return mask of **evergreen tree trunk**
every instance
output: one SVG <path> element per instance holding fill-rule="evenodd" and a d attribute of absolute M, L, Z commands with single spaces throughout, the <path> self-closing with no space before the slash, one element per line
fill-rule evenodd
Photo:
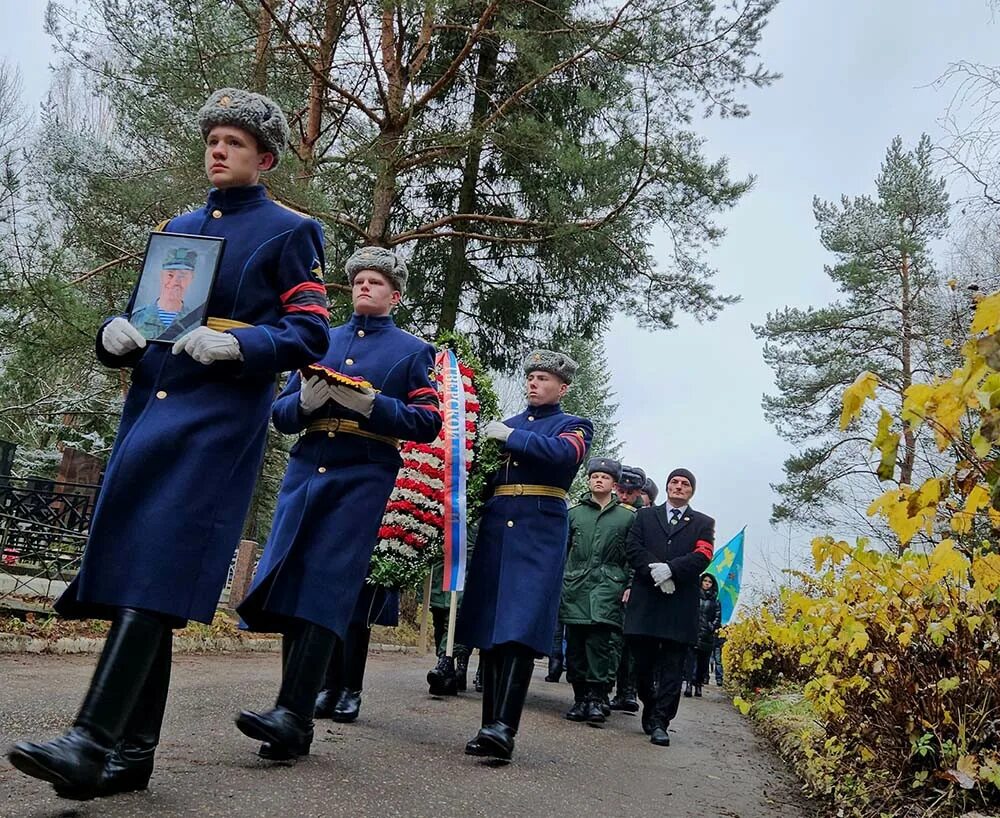
<path fill-rule="evenodd" d="M 331 69 L 333 55 L 343 27 L 347 6 L 339 0 L 326 0 L 324 12 L 324 26 L 310 87 L 305 131 L 302 143 L 301 155 L 303 166 L 300 172 L 300 178 L 306 178 L 312 174 L 315 163 L 315 147 L 322 130 L 326 85 L 325 80 Z"/>
<path fill-rule="evenodd" d="M 253 89 L 259 93 L 267 93 L 267 66 L 272 20 L 271 16 L 265 8 L 261 7 L 258 18 L 258 33 L 255 54 L 252 83 Z M 273 0 L 272 9 L 276 12 L 282 0 Z"/>
<path fill-rule="evenodd" d="M 477 127 L 487 115 L 489 102 L 497 77 L 499 46 L 495 40 L 487 38 L 481 42 L 477 67 L 476 83 L 470 131 L 474 134 L 468 145 L 457 212 L 461 214 L 470 214 L 476 212 L 476 193 L 478 185 L 483 144 L 483 134 Z M 468 239 L 463 236 L 453 236 L 450 241 L 449 255 L 446 265 L 442 307 L 437 332 L 454 331 L 468 268 L 466 253 Z"/>

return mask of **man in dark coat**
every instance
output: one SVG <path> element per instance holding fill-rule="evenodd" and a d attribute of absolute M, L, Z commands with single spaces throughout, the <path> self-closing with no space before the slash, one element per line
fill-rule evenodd
<path fill-rule="evenodd" d="M 366 246 L 347 260 L 346 269 L 355 313 L 347 323 L 331 330 L 329 352 L 319 363 L 340 376 L 362 379 L 358 386 L 341 385 L 314 375 L 303 380 L 297 372 L 273 405 L 274 427 L 286 434 L 302 434 L 293 448 L 279 495 L 272 529 L 249 592 L 237 610 L 250 630 L 282 632 L 287 658 L 275 707 L 265 712 L 242 711 L 235 721 L 242 733 L 271 745 L 270 755 L 283 750 L 291 758 L 307 754 L 312 740 L 314 707 L 337 639 L 344 640 L 366 576 L 385 509 L 401 466 L 400 439 L 428 442 L 435 440 L 442 425 L 438 394 L 432 383 L 435 353 L 432 345 L 396 327 L 390 314 L 400 300 L 406 279 L 406 266 L 391 250 Z"/>
<path fill-rule="evenodd" d="M 160 225 L 165 232 L 221 237 L 227 240 L 208 307 L 209 321 L 171 346 L 151 344 L 122 316 L 108 320 L 97 334 L 97 357 L 107 366 L 132 369 L 131 384 L 89 534 L 81 571 L 55 606 L 63 616 L 108 618 L 113 622 L 86 698 L 68 734 L 45 744 L 20 743 L 9 753 L 10 762 L 23 772 L 52 783 L 60 795 L 77 799 L 147 788 L 169 686 L 172 629 L 192 620 L 211 622 L 247 514 L 263 455 L 276 374 L 303 366 L 323 355 L 329 343 L 326 292 L 322 282 L 323 240 L 320 224 L 269 201 L 258 176 L 276 164 L 289 136 L 282 110 L 267 97 L 235 89 L 221 89 L 213 94 L 199 113 L 207 176 L 213 185 L 206 206 Z"/>
<path fill-rule="evenodd" d="M 466 587 L 456 629 L 456 642 L 479 648 L 483 682 L 482 730 L 466 744 L 466 754 L 510 760 L 536 656 L 548 654 L 557 616 L 568 532 L 567 492 L 594 436 L 591 420 L 563 413 L 560 403 L 578 366 L 568 355 L 548 350 L 535 350 L 524 362 L 528 408 L 504 422 L 493 421 L 484 426 L 485 435 L 502 443 L 506 461 L 488 481 L 492 495 L 483 508 L 475 553 L 469 564 Z"/>
<path fill-rule="evenodd" d="M 634 572 L 625 614 L 625 635 L 635 659 L 638 690 L 643 706 L 642 725 L 655 745 L 669 746 L 668 726 L 678 709 L 686 650 L 698 640 L 699 580 L 713 555 L 715 520 L 690 508 L 689 501 L 695 490 L 695 476 L 686 469 L 674 469 L 666 479 L 667 504 L 639 510 L 627 541 L 627 555 Z"/>
<path fill-rule="evenodd" d="M 623 620 L 623 596 L 629 576 L 629 568 L 625 551 L 625 540 L 636 514 L 632 507 L 621 503 L 612 491 L 621 471 L 620 463 L 609 458 L 595 457 L 588 462 L 589 494 L 569 510 L 570 529 L 567 561 L 564 574 L 559 617 L 566 627 L 567 678 L 574 688 L 574 703 L 565 716 L 568 720 L 596 724 L 604 723 L 606 716 L 603 707 L 617 668 Z"/>

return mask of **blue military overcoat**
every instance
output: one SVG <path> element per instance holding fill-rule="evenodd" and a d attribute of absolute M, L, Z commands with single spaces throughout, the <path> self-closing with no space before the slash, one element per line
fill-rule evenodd
<path fill-rule="evenodd" d="M 530 647 L 540 655 L 550 652 L 558 609 L 568 535 L 568 502 L 557 497 L 494 495 L 484 506 L 475 549 L 469 565 L 464 597 L 456 628 L 456 642 L 485 649 L 513 642 Z M 505 445 L 506 462 L 492 478 L 492 488 L 514 484 L 543 485 L 567 491 L 589 448 L 594 431 L 590 420 L 564 413 L 558 403 L 528 409 L 504 423 L 514 428 Z"/>
<path fill-rule="evenodd" d="M 285 632 L 291 620 L 304 620 L 326 627 L 343 638 L 365 578 L 385 509 L 402 462 L 397 445 L 333 430 L 308 431 L 309 423 L 340 418 L 357 422 L 363 431 L 398 439 L 428 442 L 436 440 L 442 421 L 433 379 L 434 346 L 396 327 L 391 317 L 353 316 L 347 324 L 331 329 L 329 352 L 319 363 L 343 373 L 365 378 L 378 390 L 370 419 L 330 401 L 315 413 L 306 416 L 299 403 L 300 376 L 296 373 L 275 403 L 272 417 L 277 430 L 287 434 L 304 433 L 293 448 L 278 499 L 272 530 L 249 593 L 237 610 L 250 630 Z"/>
<path fill-rule="evenodd" d="M 111 616 L 114 608 L 124 606 L 156 611 L 181 620 L 211 621 L 244 524 L 263 454 L 277 373 L 305 365 L 325 354 L 329 336 L 325 287 L 322 283 L 323 239 L 319 224 L 270 201 L 262 185 L 211 191 L 205 208 L 171 219 L 165 231 L 227 238 L 208 312 L 211 317 L 224 320 L 239 341 L 244 361 L 199 364 L 186 353 L 174 356 L 169 345 L 151 345 L 121 357 L 110 355 L 97 340 L 97 355 L 106 366 L 134 367 L 116 441 L 108 462 L 80 572 L 55 607 L 66 616 Z"/>

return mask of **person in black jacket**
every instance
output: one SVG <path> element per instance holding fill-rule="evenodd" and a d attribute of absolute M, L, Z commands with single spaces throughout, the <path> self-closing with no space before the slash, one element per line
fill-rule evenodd
<path fill-rule="evenodd" d="M 678 709 L 686 650 L 698 641 L 699 580 L 713 556 L 715 520 L 689 507 L 689 501 L 695 490 L 695 476 L 687 469 L 674 469 L 667 478 L 667 504 L 639 510 L 626 542 L 626 554 L 635 574 L 626 604 L 624 633 L 635 658 L 638 692 L 643 705 L 642 724 L 654 745 L 669 746 L 668 726 Z"/>
<path fill-rule="evenodd" d="M 701 576 L 701 597 L 699 603 L 699 621 L 697 643 L 688 651 L 687 684 L 683 692 L 685 697 L 702 697 L 702 685 L 707 683 L 709 664 L 715 645 L 717 632 L 721 626 L 721 605 L 718 599 L 718 583 L 712 574 L 706 573 Z"/>

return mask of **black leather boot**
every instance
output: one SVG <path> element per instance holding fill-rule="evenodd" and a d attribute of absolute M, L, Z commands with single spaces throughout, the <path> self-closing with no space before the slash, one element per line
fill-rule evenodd
<path fill-rule="evenodd" d="M 322 687 L 315 701 L 314 714 L 314 719 L 332 719 L 343 686 L 344 670 L 344 640 L 337 639 Z"/>
<path fill-rule="evenodd" d="M 575 722 L 581 722 L 586 720 L 586 691 L 584 685 L 579 682 L 573 682 L 572 684 L 574 691 L 574 703 L 564 716 L 565 719 Z"/>
<path fill-rule="evenodd" d="M 103 796 L 146 789 L 154 767 L 154 756 L 159 740 L 169 687 L 172 661 L 172 631 L 165 630 L 145 684 L 120 741 L 107 760 L 99 788 L 99 795 Z"/>
<path fill-rule="evenodd" d="M 18 742 L 7 755 L 11 764 L 20 771 L 53 784 L 58 795 L 75 800 L 88 800 L 101 794 L 102 777 L 111 752 L 121 740 L 144 687 L 165 633 L 170 634 L 167 625 L 155 615 L 132 609 L 121 609 L 112 625 L 85 699 L 72 728 L 63 736 L 46 743 Z"/>
<path fill-rule="evenodd" d="M 441 655 L 436 665 L 426 676 L 429 687 L 429 694 L 436 696 L 450 696 L 457 695 L 458 689 L 454 657 Z"/>
<path fill-rule="evenodd" d="M 334 721 L 340 723 L 350 723 L 356 721 L 360 713 L 362 694 L 362 690 L 349 690 L 345 688 L 340 691 L 340 694 L 332 716 Z"/>
<path fill-rule="evenodd" d="M 701 683 L 694 686 L 694 697 L 703 697 L 702 687 Z"/>
<path fill-rule="evenodd" d="M 344 647 L 344 681 L 335 706 L 332 717 L 336 723 L 350 723 L 356 720 L 360 714 L 361 700 L 368 654 L 371 630 L 363 625 L 350 625 Z"/>
<path fill-rule="evenodd" d="M 458 693 L 467 691 L 467 681 L 469 654 L 469 650 L 463 646 L 455 646 L 455 663 L 456 685 Z"/>
<path fill-rule="evenodd" d="M 474 677 L 474 682 L 473 684 L 475 692 L 482 693 L 483 691 L 482 670 L 481 661 Z"/>
<path fill-rule="evenodd" d="M 609 698 L 610 689 L 610 685 L 604 685 L 600 687 L 600 705 L 602 713 L 607 717 L 611 715 L 611 710 Z"/>
<path fill-rule="evenodd" d="M 606 721 L 606 717 L 601 708 L 601 700 L 603 696 L 603 688 L 598 686 L 590 686 L 587 690 L 585 697 L 584 712 L 587 723 L 593 725 L 601 725 Z"/>
<path fill-rule="evenodd" d="M 623 712 L 634 714 L 639 711 L 640 708 L 635 687 L 627 688 L 624 694 L 621 708 Z"/>
<path fill-rule="evenodd" d="M 559 654 L 550 656 L 548 662 L 548 670 L 547 674 L 544 678 L 545 682 L 558 683 L 564 671 L 563 655 Z"/>
<path fill-rule="evenodd" d="M 274 708 L 265 712 L 243 711 L 235 718 L 238 729 L 246 735 L 271 745 L 270 752 L 284 752 L 289 760 L 308 754 L 313 735 L 313 715 L 316 696 L 324 680 L 336 638 L 333 632 L 312 623 L 303 623 L 293 637 L 283 676 L 281 688 Z"/>
<path fill-rule="evenodd" d="M 529 650 L 517 646 L 512 650 L 504 653 L 502 671 L 497 680 L 498 684 L 496 695 L 495 721 L 481 728 L 476 739 L 483 755 L 503 760 L 510 760 L 514 747 L 514 738 L 517 732 L 534 666 L 533 656 Z"/>
<path fill-rule="evenodd" d="M 693 693 L 693 684 L 689 682 L 682 682 L 682 693 L 684 697 L 692 697 Z"/>
<path fill-rule="evenodd" d="M 491 724 L 496 720 L 496 699 L 497 695 L 498 679 L 502 666 L 501 658 L 496 654 L 495 650 L 487 651 L 480 650 L 478 674 L 476 676 L 480 678 L 482 691 L 481 728 Z M 479 736 L 478 734 L 467 742 L 465 749 L 466 754 L 476 756 L 486 756 L 490 753 L 478 744 Z"/>

